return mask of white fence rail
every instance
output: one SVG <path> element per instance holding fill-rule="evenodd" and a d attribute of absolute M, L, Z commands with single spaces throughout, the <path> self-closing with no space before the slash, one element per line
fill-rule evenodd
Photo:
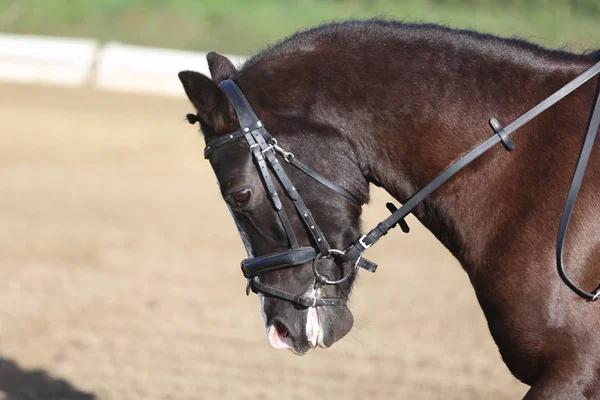
<path fill-rule="evenodd" d="M 16 35 L 8 35 L 0 34 L 0 81 L 10 82 L 75 86 L 91 85 L 100 89 L 154 94 L 177 97 L 183 97 L 184 93 L 176 74 L 182 70 L 194 70 L 210 76 L 206 59 L 206 53 L 134 46 L 112 42 L 101 47 L 96 41 L 85 39 L 56 38 Z M 245 58 L 238 56 L 228 56 L 234 64 L 240 65 Z"/>
<path fill-rule="evenodd" d="M 98 45 L 94 40 L 80 39 L 69 39 L 13 35 L 0 35 L 0 80 L 5 81 L 27 83 L 45 83 L 72 86 L 82 85 L 88 82 L 90 73 L 93 67 Z"/>
<path fill-rule="evenodd" d="M 183 92 L 181 84 L 177 77 L 178 72 L 184 70 L 194 70 L 210 76 L 205 53 L 133 46 L 116 43 L 108 43 L 100 50 L 96 70 L 96 84 L 99 88 L 113 90 L 123 90 L 135 92 L 153 93 L 171 96 L 181 96 Z M 234 63 L 241 61 L 241 57 L 230 56 Z"/>

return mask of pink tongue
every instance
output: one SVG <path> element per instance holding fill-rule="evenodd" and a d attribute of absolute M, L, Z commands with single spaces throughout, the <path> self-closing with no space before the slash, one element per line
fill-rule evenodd
<path fill-rule="evenodd" d="M 267 334 L 269 342 L 274 348 L 281 349 L 285 349 L 289 348 L 289 346 L 284 338 L 281 338 L 275 326 L 271 325 L 269 329 Z"/>

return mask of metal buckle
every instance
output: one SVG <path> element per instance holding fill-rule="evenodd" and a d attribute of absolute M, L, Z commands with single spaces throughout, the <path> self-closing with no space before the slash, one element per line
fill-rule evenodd
<path fill-rule="evenodd" d="M 270 147 L 274 148 L 277 152 L 281 154 L 286 162 L 290 162 L 291 159 L 295 157 L 293 153 L 290 152 L 283 149 L 283 148 L 278 145 L 277 140 L 273 138 L 271 142 Z"/>
<path fill-rule="evenodd" d="M 373 245 L 371 244 L 366 244 L 364 241 L 364 240 L 366 237 L 366 235 L 363 235 L 362 237 L 358 239 L 358 243 L 359 242 L 361 246 L 363 246 L 365 250 L 371 247 Z"/>
<path fill-rule="evenodd" d="M 274 149 L 274 146 L 273 145 L 269 145 L 268 147 L 262 150 L 261 149 L 261 153 L 265 154 L 264 153 L 269 151 L 270 150 Z"/>

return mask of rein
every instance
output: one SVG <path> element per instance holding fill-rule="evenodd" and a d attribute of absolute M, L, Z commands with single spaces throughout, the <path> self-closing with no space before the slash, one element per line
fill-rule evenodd
<path fill-rule="evenodd" d="M 530 121 L 600 73 L 600 61 L 559 90 L 505 127 L 492 117 L 489 122 L 494 132 L 492 136 L 448 167 L 428 184 L 414 194 L 398 209 L 390 203 L 386 206 L 393 213 L 373 229 L 350 244 L 343 250 L 332 249 L 296 189 L 279 162 L 278 155 L 313 179 L 349 200 L 361 205 L 352 194 L 322 176 L 297 159 L 291 152 L 284 150 L 265 128 L 250 106 L 237 85 L 231 80 L 224 80 L 219 85 L 234 107 L 241 129 L 208 142 L 203 154 L 207 159 L 214 149 L 244 138 L 253 157 L 268 195 L 286 233 L 290 247 L 288 250 L 245 259 L 240 263 L 244 276 L 248 279 L 247 294 L 250 290 L 289 301 L 304 307 L 321 306 L 342 306 L 347 303 L 345 299 L 314 297 L 292 294 L 259 282 L 258 278 L 265 273 L 293 267 L 312 262 L 316 289 L 324 285 L 336 285 L 346 280 L 361 267 L 371 272 L 375 272 L 377 265 L 365 259 L 362 254 L 396 226 L 400 225 L 404 232 L 408 232 L 408 226 L 404 219 L 414 208 L 459 171 L 500 142 L 508 152 L 516 149 L 509 136 Z M 559 225 L 556 246 L 557 271 L 563 282 L 579 296 L 592 301 L 600 297 L 600 285 L 592 292 L 585 291 L 572 282 L 566 274 L 563 259 L 564 243 L 569 223 L 600 124 L 600 83 L 597 88 L 588 127 Z M 269 171 L 273 172 L 295 207 L 312 241 L 313 247 L 299 247 L 291 225 Z M 317 262 L 325 258 L 332 258 L 339 262 L 353 265 L 339 280 L 333 280 L 317 271 Z M 189 123 L 198 122 L 196 115 L 188 114 Z"/>

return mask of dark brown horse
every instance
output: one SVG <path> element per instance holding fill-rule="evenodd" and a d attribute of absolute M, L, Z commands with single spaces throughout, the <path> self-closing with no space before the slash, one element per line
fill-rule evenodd
<path fill-rule="evenodd" d="M 225 57 L 210 52 L 208 59 L 213 80 L 195 72 L 182 72 L 179 76 L 194 107 L 207 142 L 239 129 L 236 112 L 217 83 L 230 78 L 238 84 L 249 103 L 279 144 L 363 203 L 368 202 L 370 182 L 383 187 L 402 203 L 457 159 L 493 134 L 487 122 L 491 116 L 507 124 L 600 60 L 600 51 L 582 55 L 548 50 L 526 42 L 434 26 L 371 20 L 326 25 L 296 34 L 253 57 L 238 71 Z M 499 145 L 472 163 L 418 206 L 413 213 L 459 260 L 469 276 L 504 361 L 515 377 L 532 386 L 526 399 L 600 399 L 600 304 L 583 300 L 563 283 L 556 272 L 555 243 L 559 219 L 586 128 L 598 81 L 597 77 L 515 133 L 516 150 L 508 153 Z M 289 242 L 268 197 L 245 144 L 216 149 L 209 157 L 227 201 L 253 256 L 286 250 Z M 260 295 L 270 343 L 302 354 L 317 345 L 327 347 L 344 336 L 352 327 L 352 315 L 347 307 L 302 307 L 274 296 Z M 564 258 L 572 279 L 590 291 L 600 282 L 600 147 L 594 148 L 569 230 Z M 340 196 L 287 164 L 283 166 L 332 247 L 340 249 L 360 235 L 361 206 Z M 261 275 L 261 282 L 294 293 L 304 293 L 315 278 L 310 263 Z M 300 243 L 311 246 L 311 240 L 290 201 L 282 201 Z M 327 286 L 324 296 L 347 299 L 354 277 L 336 286 Z M 327 259 L 318 268 L 330 276 L 339 276 L 347 266 Z"/>

